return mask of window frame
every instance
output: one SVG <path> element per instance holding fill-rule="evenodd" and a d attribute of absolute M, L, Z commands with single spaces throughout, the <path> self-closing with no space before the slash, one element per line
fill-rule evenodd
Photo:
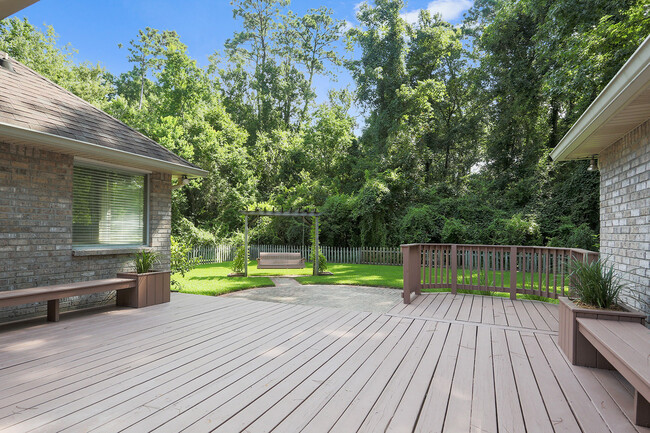
<path fill-rule="evenodd" d="M 150 204 L 151 182 L 151 172 L 117 165 L 90 160 L 83 158 L 75 158 L 73 165 L 72 188 L 72 212 L 74 220 L 74 170 L 78 167 L 111 173 L 115 173 L 136 176 L 144 176 L 143 186 L 144 190 L 143 195 L 143 243 L 131 244 L 75 244 L 73 239 L 74 235 L 74 228 L 71 228 L 71 244 L 73 251 L 77 251 L 82 252 L 86 250 L 100 252 L 104 250 L 111 251 L 124 251 L 127 253 L 150 247 L 151 241 L 150 227 L 151 221 Z"/>

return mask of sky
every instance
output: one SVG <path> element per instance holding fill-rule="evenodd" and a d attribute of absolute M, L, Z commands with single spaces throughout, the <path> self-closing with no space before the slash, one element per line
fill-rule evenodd
<path fill-rule="evenodd" d="M 189 55 L 198 61 L 199 65 L 206 66 L 210 55 L 223 49 L 224 42 L 241 28 L 241 21 L 233 18 L 230 0 L 41 0 L 14 15 L 21 18 L 25 17 L 36 26 L 52 25 L 59 36 L 59 44 L 70 43 L 78 52 L 75 57 L 77 62 L 89 61 L 93 63 L 99 63 L 110 72 L 117 75 L 133 68 L 126 59 L 128 42 L 137 36 L 138 30 L 150 27 L 162 30 L 175 30 L 183 43 L 187 45 Z M 472 0 L 409 0 L 403 17 L 410 22 L 416 21 L 419 10 L 425 8 L 442 14 L 443 18 L 453 23 L 460 21 L 464 12 L 472 6 Z M 362 2 L 358 0 L 349 1 L 339 0 L 292 0 L 290 7 L 294 12 L 301 14 L 312 8 L 325 6 L 333 10 L 335 18 L 356 24 L 355 14 Z M 327 78 L 319 78 L 315 83 L 319 101 L 327 100 L 327 89 L 344 87 L 353 83 L 350 76 L 345 70 L 339 70 L 339 79 L 335 82 Z M 120 42 L 125 48 L 117 48 Z"/>

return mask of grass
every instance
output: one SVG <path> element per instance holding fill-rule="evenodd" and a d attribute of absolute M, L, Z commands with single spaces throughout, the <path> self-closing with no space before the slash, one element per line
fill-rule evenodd
<path fill-rule="evenodd" d="M 172 276 L 172 281 L 176 281 L 180 283 L 180 291 L 178 285 L 172 286 L 173 289 L 183 293 L 197 294 L 215 296 L 235 291 L 258 287 L 263 287 L 274 286 L 273 282 L 268 278 L 251 277 L 245 278 L 242 277 L 232 278 L 226 276 L 232 272 L 230 268 L 231 264 L 229 261 L 225 263 L 200 265 L 186 274 L 184 278 L 177 274 Z"/>
<path fill-rule="evenodd" d="M 403 285 L 403 281 L 402 266 L 368 265 L 344 264 L 328 264 L 328 270 L 334 274 L 330 276 L 311 276 L 296 278 L 296 280 L 302 284 L 327 284 L 350 285 L 372 286 L 396 288 L 402 289 Z"/>
<path fill-rule="evenodd" d="M 335 275 L 327 276 L 312 276 L 311 262 L 303 269 L 258 269 L 255 261 L 249 263 L 249 277 L 239 277 L 229 278 L 231 262 L 201 265 L 186 274 L 185 278 L 175 275 L 171 279 L 182 283 L 180 292 L 214 296 L 250 288 L 274 286 L 268 276 L 301 275 L 295 279 L 302 284 L 316 284 L 353 285 L 383 287 L 402 289 L 403 285 L 403 271 L 401 266 L 342 264 L 328 264 L 328 270 Z M 509 293 L 475 290 L 459 290 L 460 293 L 509 297 Z M 518 294 L 517 299 L 531 299 L 557 303 L 557 300 L 533 295 Z M 530 288 L 531 278 L 537 288 L 537 274 L 526 273 L 526 287 Z M 500 284 L 501 272 L 494 273 L 490 271 L 487 276 L 489 285 L 493 283 L 493 278 L 497 277 L 497 284 Z M 435 289 L 424 289 L 423 292 L 450 292 L 446 287 Z M 508 272 L 504 272 L 503 277 L 506 287 L 509 287 L 510 276 Z M 478 273 L 474 272 L 471 277 L 473 283 L 478 285 L 479 279 Z M 522 273 L 517 274 L 517 286 L 522 288 Z M 465 284 L 469 284 L 470 276 L 466 271 L 465 278 Z M 485 273 L 481 273 L 480 281 L 485 282 Z M 462 284 L 461 275 L 457 281 Z"/>

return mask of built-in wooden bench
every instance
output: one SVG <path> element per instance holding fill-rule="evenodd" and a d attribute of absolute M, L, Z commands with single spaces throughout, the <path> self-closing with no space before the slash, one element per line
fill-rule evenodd
<path fill-rule="evenodd" d="M 301 253 L 269 253 L 261 252 L 258 261 L 258 269 L 299 269 L 305 267 L 305 259 L 301 257 Z"/>
<path fill-rule="evenodd" d="M 128 278 L 114 278 L 108 279 L 88 281 L 39 287 L 6 291 L 0 291 L 0 307 L 5 307 L 21 305 L 29 303 L 48 301 L 47 314 L 47 320 L 55 322 L 59 320 L 59 305 L 60 299 L 70 297 L 108 291 L 130 289 L 135 290 L 136 286 L 136 280 Z"/>
<path fill-rule="evenodd" d="M 578 333 L 584 338 L 578 349 L 581 353 L 579 365 L 589 367 L 615 369 L 634 387 L 634 422 L 641 426 L 650 427 L 650 329 L 638 323 L 610 320 L 578 318 Z"/>

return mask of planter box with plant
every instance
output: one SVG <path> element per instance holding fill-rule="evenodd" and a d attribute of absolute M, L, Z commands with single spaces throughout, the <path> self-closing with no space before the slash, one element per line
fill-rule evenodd
<path fill-rule="evenodd" d="M 139 308 L 169 302 L 170 300 L 170 277 L 171 271 L 154 271 L 153 268 L 155 264 L 159 262 L 159 254 L 154 251 L 148 251 L 144 250 L 136 253 L 134 260 L 136 271 L 135 273 L 119 273 L 117 277 L 124 278 L 131 278 L 136 280 L 136 287 L 132 289 L 117 291 L 117 305 Z"/>
<path fill-rule="evenodd" d="M 572 364 L 602 368 L 610 368 L 609 364 L 578 331 L 577 318 L 586 318 L 632 322 L 645 324 L 645 314 L 627 309 L 617 303 L 619 292 L 624 286 L 614 272 L 613 266 L 607 266 L 606 261 L 600 259 L 590 262 L 585 262 L 574 260 L 572 264 L 570 297 L 559 297 L 559 329 L 558 344 Z"/>

